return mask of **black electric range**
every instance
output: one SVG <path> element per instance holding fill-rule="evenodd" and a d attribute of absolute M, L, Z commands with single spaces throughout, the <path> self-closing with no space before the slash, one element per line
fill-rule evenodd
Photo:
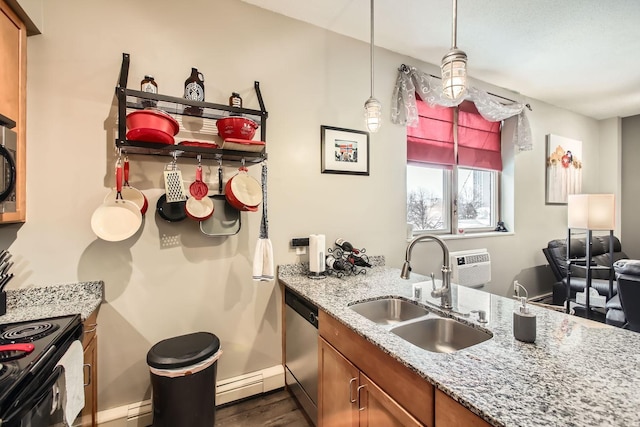
<path fill-rule="evenodd" d="M 0 425 L 5 425 L 4 421 L 21 417 L 26 413 L 36 404 L 35 400 L 41 391 L 43 385 L 52 375 L 56 366 L 73 341 L 78 340 L 82 335 L 82 324 L 79 314 L 64 316 L 0 325 Z"/>

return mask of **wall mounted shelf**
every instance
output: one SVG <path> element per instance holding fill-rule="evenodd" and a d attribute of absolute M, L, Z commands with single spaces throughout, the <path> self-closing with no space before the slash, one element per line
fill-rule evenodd
<path fill-rule="evenodd" d="M 265 148 L 261 147 L 259 152 L 254 150 L 248 151 L 232 150 L 202 146 L 187 146 L 166 144 L 146 141 L 135 141 L 126 139 L 127 130 L 126 125 L 126 116 L 130 111 L 143 109 L 151 105 L 172 115 L 180 124 L 181 130 L 190 131 L 189 126 L 194 127 L 198 134 L 205 136 L 208 142 L 215 142 L 221 147 L 222 141 L 217 134 L 215 122 L 219 119 L 231 116 L 241 116 L 255 121 L 259 126 L 260 140 L 266 142 L 266 125 L 268 114 L 265 108 L 260 89 L 259 82 L 255 81 L 254 86 L 260 106 L 260 110 L 233 107 L 221 104 L 195 101 L 182 98 L 127 89 L 127 85 L 130 57 L 128 53 L 123 53 L 123 57 L 119 80 L 116 90 L 116 95 L 118 99 L 118 134 L 115 142 L 117 147 L 127 154 L 136 154 L 170 156 L 195 157 L 199 156 L 203 159 L 209 159 L 239 161 L 245 161 L 249 163 L 257 163 L 267 159 L 267 154 Z"/>

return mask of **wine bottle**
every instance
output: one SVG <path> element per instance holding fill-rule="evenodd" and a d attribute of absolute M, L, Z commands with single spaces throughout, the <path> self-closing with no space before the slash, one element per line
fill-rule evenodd
<path fill-rule="evenodd" d="M 363 258 L 352 253 L 348 256 L 347 261 L 354 265 L 361 267 L 372 267 L 370 263 L 369 263 L 364 259 Z"/>
<path fill-rule="evenodd" d="M 337 271 L 340 270 L 342 271 L 347 269 L 348 268 L 344 260 L 340 259 L 337 259 L 331 255 L 326 256 L 326 265 L 330 268 Z"/>
<path fill-rule="evenodd" d="M 344 239 L 340 238 L 336 239 L 335 244 L 345 252 L 353 252 L 354 250 L 352 244 Z"/>

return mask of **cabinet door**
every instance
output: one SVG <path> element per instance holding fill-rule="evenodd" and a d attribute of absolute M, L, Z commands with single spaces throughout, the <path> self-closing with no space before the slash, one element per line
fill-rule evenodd
<path fill-rule="evenodd" d="M 11 11 L 4 1 L 0 0 L 0 63 L 3 65 L 0 68 L 0 114 L 18 123 L 19 113 L 19 105 L 21 74 L 21 63 L 22 33 L 24 31 L 24 26 L 17 16 Z"/>
<path fill-rule="evenodd" d="M 435 427 L 491 427 L 491 425 L 444 393 L 440 390 L 436 390 L 435 401 Z"/>
<path fill-rule="evenodd" d="M 395 427 L 399 427 L 422 426 L 422 424 L 407 412 L 394 400 L 374 383 L 364 374 L 360 373 L 359 399 L 360 425 L 362 427 L 376 426 Z"/>
<path fill-rule="evenodd" d="M 320 427 L 354 427 L 358 426 L 359 411 L 357 409 L 357 390 L 359 373 L 358 369 L 322 338 L 319 338 L 319 386 L 318 419 Z"/>
<path fill-rule="evenodd" d="M 96 414 L 97 412 L 97 336 L 94 336 L 84 351 L 84 359 L 85 369 L 84 373 L 85 377 L 85 405 L 80 415 L 81 421 L 80 427 L 90 427 L 97 426 Z"/>

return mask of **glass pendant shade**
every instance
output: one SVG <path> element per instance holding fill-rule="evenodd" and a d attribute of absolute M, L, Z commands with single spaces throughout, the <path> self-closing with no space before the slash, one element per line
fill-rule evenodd
<path fill-rule="evenodd" d="M 365 103 L 365 115 L 366 125 L 368 130 L 373 133 L 377 132 L 381 125 L 381 121 L 382 111 L 381 104 L 375 97 L 370 97 Z"/>
<path fill-rule="evenodd" d="M 467 57 L 465 53 L 459 49 L 453 48 L 443 57 L 441 68 L 442 81 L 443 85 L 443 93 L 448 99 L 456 100 L 463 96 L 466 92 L 467 80 L 467 71 L 466 67 L 467 63 Z"/>

